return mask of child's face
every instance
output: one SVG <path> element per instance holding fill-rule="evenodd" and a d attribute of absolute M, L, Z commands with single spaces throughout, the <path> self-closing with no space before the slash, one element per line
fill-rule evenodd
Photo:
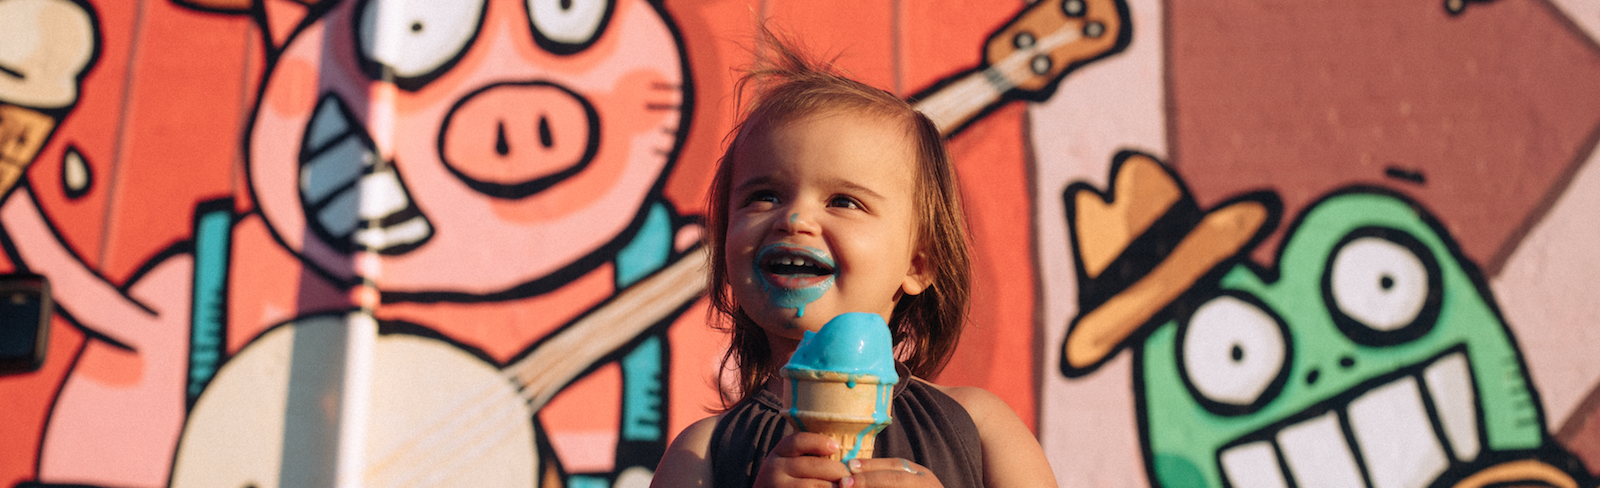
<path fill-rule="evenodd" d="M 725 260 L 732 292 L 740 307 L 773 338 L 800 339 L 805 329 L 815 331 L 838 314 L 849 312 L 876 312 L 888 320 L 902 294 L 919 294 L 928 284 L 929 267 L 919 251 L 915 236 L 918 224 L 915 202 L 915 153 L 904 124 L 881 117 L 844 113 L 827 113 L 807 116 L 752 134 L 736 149 L 731 185 Z"/>

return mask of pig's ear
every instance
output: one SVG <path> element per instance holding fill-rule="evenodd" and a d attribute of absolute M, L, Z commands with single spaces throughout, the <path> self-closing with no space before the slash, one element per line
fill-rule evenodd
<path fill-rule="evenodd" d="M 262 23 L 273 51 L 279 51 L 285 46 L 287 41 L 308 17 L 315 17 L 335 6 L 339 0 L 236 0 L 240 1 L 254 1 L 260 4 Z"/>

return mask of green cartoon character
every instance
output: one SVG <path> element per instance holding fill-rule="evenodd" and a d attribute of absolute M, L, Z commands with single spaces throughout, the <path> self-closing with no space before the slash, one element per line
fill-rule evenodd
<path fill-rule="evenodd" d="M 1065 193 L 1078 271 L 1080 309 L 1062 346 L 1062 372 L 1070 378 L 1090 373 L 1126 344 L 1134 351 L 1135 387 L 1146 466 L 1153 485 L 1165 488 L 1474 488 L 1492 486 L 1595 486 L 1576 460 L 1552 440 L 1519 351 L 1482 276 L 1438 223 L 1417 205 L 1393 192 L 1369 187 L 1341 190 L 1314 204 L 1287 229 L 1273 270 L 1254 264 L 1247 255 L 1276 224 L 1281 206 L 1269 192 L 1244 195 L 1202 212 L 1172 172 L 1149 156 L 1124 152 L 1113 163 L 1110 197 L 1080 183 Z"/>

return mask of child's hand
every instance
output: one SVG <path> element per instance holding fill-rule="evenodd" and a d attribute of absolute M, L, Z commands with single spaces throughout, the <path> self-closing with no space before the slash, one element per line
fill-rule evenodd
<path fill-rule="evenodd" d="M 838 442 L 831 437 L 817 433 L 798 432 L 780 440 L 763 462 L 754 484 L 757 488 L 832 487 L 851 474 L 843 463 L 825 458 L 841 449 Z"/>
<path fill-rule="evenodd" d="M 853 488 L 906 487 L 942 487 L 942 483 L 928 468 L 904 459 L 896 458 L 884 458 L 882 459 L 857 459 L 849 462 L 848 466 L 851 477 L 841 482 L 839 486 Z"/>

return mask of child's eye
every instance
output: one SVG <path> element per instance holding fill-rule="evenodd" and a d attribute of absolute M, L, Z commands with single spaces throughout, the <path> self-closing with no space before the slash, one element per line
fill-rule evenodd
<path fill-rule="evenodd" d="M 831 198 L 828 205 L 831 207 L 837 207 L 851 209 L 861 209 L 862 207 L 858 201 L 852 198 L 844 196 L 836 196 Z"/>
<path fill-rule="evenodd" d="M 771 191 L 757 191 L 752 193 L 745 199 L 744 204 L 746 206 L 759 203 L 773 204 L 780 203 L 780 200 L 776 193 Z"/>

